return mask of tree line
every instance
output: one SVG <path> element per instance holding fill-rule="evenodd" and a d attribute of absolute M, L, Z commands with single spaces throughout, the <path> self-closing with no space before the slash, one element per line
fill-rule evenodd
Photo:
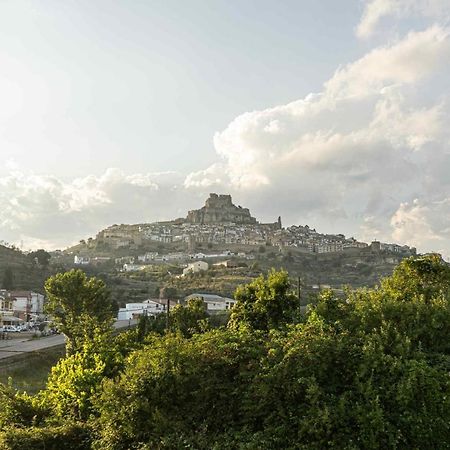
<path fill-rule="evenodd" d="M 136 329 L 113 337 L 111 328 L 113 309 L 104 283 L 77 270 L 51 277 L 46 284 L 49 306 L 57 325 L 67 336 L 67 354 L 52 370 L 45 389 L 33 396 L 18 392 L 7 386 L 0 387 L 0 449 L 32 448 L 53 449 L 276 449 L 450 449 L 450 268 L 437 254 L 406 259 L 374 289 L 347 289 L 344 296 L 337 296 L 330 290 L 321 291 L 306 313 L 302 313 L 286 272 L 273 270 L 236 290 L 237 302 L 226 324 L 215 324 L 198 299 L 173 309 L 168 325 L 165 317 L 143 318 Z"/>

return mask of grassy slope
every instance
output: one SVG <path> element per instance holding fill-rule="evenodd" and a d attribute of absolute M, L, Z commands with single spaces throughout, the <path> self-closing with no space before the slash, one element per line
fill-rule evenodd
<path fill-rule="evenodd" d="M 13 388 L 33 394 L 44 388 L 51 369 L 64 354 L 64 350 L 59 347 L 40 352 L 35 352 L 26 359 L 13 365 L 0 368 L 0 382 L 6 384 L 11 381 Z"/>

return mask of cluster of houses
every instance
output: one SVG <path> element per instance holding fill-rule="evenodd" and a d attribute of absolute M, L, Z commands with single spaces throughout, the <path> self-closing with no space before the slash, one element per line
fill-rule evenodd
<path fill-rule="evenodd" d="M 359 249 L 363 249 L 368 247 L 367 243 L 358 241 L 352 237 L 347 239 L 344 234 L 322 234 L 307 225 L 303 226 L 297 226 L 295 225 L 287 228 L 277 235 L 275 240 L 279 246 L 288 247 L 294 247 L 307 253 L 329 253 L 342 252 L 346 249 L 350 248 Z"/>
<path fill-rule="evenodd" d="M 125 308 L 120 308 L 118 314 L 118 320 L 132 320 L 141 317 L 142 315 L 153 316 L 166 312 L 169 304 L 169 309 L 179 304 L 186 304 L 191 299 L 198 298 L 202 300 L 206 310 L 209 314 L 213 314 L 232 309 L 236 302 L 236 300 L 213 294 L 203 293 L 195 293 L 188 296 L 181 302 L 164 299 L 149 299 L 139 303 L 127 303 Z"/>
<path fill-rule="evenodd" d="M 160 224 L 150 224 L 142 231 L 145 238 L 151 241 L 167 243 L 172 242 L 184 242 L 188 244 L 206 243 L 226 245 L 263 245 L 270 240 L 274 227 L 270 224 L 235 224 L 231 223 L 225 224 L 193 224 L 189 223 L 175 224 Z"/>
<path fill-rule="evenodd" d="M 345 250 L 352 249 L 360 250 L 369 248 L 369 244 L 359 241 L 352 237 L 348 238 L 342 234 L 322 234 L 311 228 L 307 225 L 303 226 L 294 226 L 275 232 L 275 237 L 271 243 L 284 247 L 294 247 L 307 253 L 331 253 L 344 252 Z M 398 254 L 411 255 L 416 253 L 416 249 L 405 245 L 381 243 L 374 241 L 370 246 L 379 246 L 379 250 Z"/>
<path fill-rule="evenodd" d="M 159 256 L 158 253 L 151 253 L 152 257 L 150 258 L 145 258 L 148 254 L 135 258 L 131 256 L 116 258 L 116 265 L 121 266 L 123 272 L 127 272 L 143 270 L 155 263 L 168 262 L 181 264 L 185 266 L 183 270 L 183 275 L 190 273 L 196 273 L 202 271 L 208 270 L 210 264 L 205 261 L 208 260 L 221 260 L 235 256 L 242 258 L 253 259 L 254 255 L 247 255 L 244 253 L 233 253 L 227 250 L 223 252 L 211 254 L 197 253 L 193 254 L 183 253 L 171 253 Z M 229 260 L 225 260 L 212 265 L 219 266 L 230 267 Z M 126 261 L 122 266 L 120 265 L 125 261 Z"/>
<path fill-rule="evenodd" d="M 263 245 L 269 242 L 274 228 L 273 224 L 235 224 L 231 223 L 221 224 L 199 224 L 168 222 L 158 223 L 139 225 L 114 225 L 98 233 L 97 237 L 97 241 L 107 243 L 111 248 L 116 249 L 125 247 L 136 248 L 144 242 L 156 242 L 165 244 L 176 243 L 185 243 L 192 246 L 199 243 L 229 245 L 235 244 L 246 245 Z"/>
<path fill-rule="evenodd" d="M 294 247 L 306 253 L 335 253 L 342 252 L 346 249 L 363 249 L 368 247 L 367 243 L 359 241 L 352 237 L 348 238 L 342 234 L 323 234 L 308 226 L 295 225 L 285 228 L 278 227 L 273 224 L 235 224 L 231 223 L 223 224 L 205 224 L 179 223 L 175 221 L 140 225 L 114 225 L 99 233 L 97 239 L 108 244 L 115 249 L 123 247 L 138 249 L 138 245 L 151 241 L 163 243 L 184 242 L 188 248 L 194 248 L 197 243 L 207 244 L 228 245 L 259 246 L 268 244 L 279 247 Z M 194 255 L 176 254 L 160 255 L 156 253 L 138 256 L 139 263 L 158 262 L 185 259 Z M 403 245 L 381 243 L 381 249 L 390 252 L 408 254 L 414 254 L 416 249 Z M 132 263 L 127 260 L 122 263 Z"/>
<path fill-rule="evenodd" d="M 33 324 L 45 319 L 44 310 L 43 311 L 45 298 L 44 295 L 31 291 L 14 291 L 0 290 L 0 325 L 2 328 L 7 327 L 18 327 L 22 328 L 29 327 Z"/>
<path fill-rule="evenodd" d="M 183 269 L 181 277 L 183 277 L 189 274 L 197 273 L 208 270 L 210 266 L 206 261 L 199 260 L 188 264 Z M 123 271 L 130 272 L 144 270 L 150 265 L 146 265 L 130 264 L 127 263 L 123 265 Z M 225 267 L 227 268 L 236 267 L 236 264 L 230 260 L 222 261 L 213 264 L 213 266 L 218 267 Z"/>
<path fill-rule="evenodd" d="M 142 225 L 114 225 L 100 232 L 97 236 L 97 241 L 107 243 L 112 249 L 125 248 L 133 249 L 146 242 L 156 242 L 166 244 L 177 242 L 185 243 L 188 248 L 193 248 L 197 243 L 205 244 L 234 245 L 264 245 L 271 242 L 274 236 L 272 224 L 249 224 L 245 225 L 227 224 L 203 224 L 175 223 L 158 223 Z M 184 259 L 187 255 L 180 254 L 160 255 L 151 252 L 138 257 L 139 261 L 143 263 L 150 262 L 167 261 L 171 259 Z M 80 259 L 77 264 L 89 263 L 87 261 Z M 192 259 L 193 255 L 188 255 Z M 125 263 L 130 261 L 122 261 Z"/>
<path fill-rule="evenodd" d="M 251 246 L 270 245 L 282 247 L 288 247 L 292 246 L 309 253 L 330 253 L 343 252 L 346 248 L 361 249 L 369 245 L 352 238 L 347 238 L 342 234 L 321 234 L 307 225 L 282 228 L 281 217 L 274 223 L 261 223 L 251 216 L 249 209 L 234 205 L 230 195 L 218 195 L 212 192 L 201 209 L 189 211 L 187 217 L 178 219 L 172 221 L 130 225 L 113 225 L 99 232 L 96 237 L 97 244 L 106 245 L 112 249 L 126 248 L 137 249 L 146 242 L 155 242 L 163 244 L 180 243 L 185 243 L 190 250 L 197 244 L 236 245 Z M 394 245 L 394 251 L 402 252 L 414 250 Z M 388 246 L 394 244 L 384 244 Z"/>
<path fill-rule="evenodd" d="M 175 252 L 161 255 L 157 252 L 148 252 L 142 255 L 134 256 L 124 256 L 113 259 L 115 266 L 120 268 L 121 271 L 128 272 L 144 270 L 151 265 L 166 262 L 183 264 L 185 267 L 183 274 L 205 270 L 208 270 L 209 264 L 204 260 L 221 260 L 235 256 L 246 259 L 254 259 L 255 255 L 242 252 L 234 253 L 228 250 L 218 253 L 204 253 L 200 252 L 194 253 Z M 91 258 L 86 256 L 74 255 L 74 265 L 86 265 L 91 264 L 91 261 L 95 261 L 99 258 Z M 212 264 L 215 266 L 231 267 L 229 258 L 227 260 Z M 111 260 L 111 258 L 106 259 Z"/>
<path fill-rule="evenodd" d="M 87 265 L 100 265 L 105 263 L 111 261 L 111 257 L 103 257 L 99 256 L 93 257 L 92 258 L 87 256 L 75 255 L 74 258 L 74 264 L 82 266 Z"/>

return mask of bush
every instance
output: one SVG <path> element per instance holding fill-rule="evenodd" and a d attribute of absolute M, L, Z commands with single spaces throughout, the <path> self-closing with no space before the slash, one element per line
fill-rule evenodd
<path fill-rule="evenodd" d="M 15 428 L 11 427 L 6 429 L 0 433 L 0 450 L 21 450 L 26 449 L 41 450 L 60 450 L 64 449 L 77 450 L 87 450 L 91 448 L 91 432 L 84 424 L 68 423 L 61 426 L 51 426 L 44 428 L 33 427 L 27 428 Z"/>
<path fill-rule="evenodd" d="M 6 386 L 0 383 L 0 430 L 7 426 L 13 425 L 24 426 L 30 426 L 35 423 L 41 421 L 46 414 L 45 408 L 41 408 L 36 405 L 33 397 L 30 396 L 25 393 L 18 392 L 9 386 Z"/>
<path fill-rule="evenodd" d="M 198 441 L 210 442 L 213 436 L 222 434 L 230 427 L 237 427 L 245 417 L 244 410 L 246 402 L 242 402 L 243 390 L 259 370 L 258 362 L 262 351 L 262 341 L 258 335 L 224 330 L 216 330 L 187 339 L 177 335 L 168 335 L 163 338 L 155 338 L 148 346 L 132 355 L 126 370 L 119 380 L 105 382 L 103 395 L 96 402 L 101 415 L 97 425 L 101 437 L 94 448 L 127 449 L 147 445 L 151 448 L 181 448 L 181 442 L 196 443 L 193 448 L 198 448 Z M 179 442 L 173 447 L 169 442 Z"/>

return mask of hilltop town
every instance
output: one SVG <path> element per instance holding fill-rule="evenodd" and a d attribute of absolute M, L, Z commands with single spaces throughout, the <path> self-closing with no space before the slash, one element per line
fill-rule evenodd
<path fill-rule="evenodd" d="M 293 248 L 299 252 L 312 254 L 339 253 L 351 250 L 363 250 L 368 248 L 369 244 L 357 241 L 354 237 L 347 238 L 344 234 L 323 234 L 306 225 L 294 225 L 283 229 L 280 216 L 274 223 L 261 223 L 251 216 L 249 209 L 234 205 L 230 195 L 218 195 L 212 192 L 201 209 L 189 211 L 185 219 L 177 219 L 173 221 L 131 225 L 113 225 L 99 232 L 94 241 L 92 238 L 88 243 L 101 250 L 108 249 L 113 252 L 120 249 L 136 250 L 140 248 L 151 247 L 155 244 L 166 244 L 168 249 L 183 249 L 192 254 L 201 244 L 220 246 L 242 247 L 268 245 L 278 249 Z M 416 249 L 404 245 L 381 243 L 373 243 L 379 250 L 399 255 L 411 255 L 416 253 Z M 153 252 L 146 257 L 142 256 L 139 261 L 154 260 L 163 260 L 164 255 L 157 255 Z M 166 254 L 166 259 L 172 259 L 173 255 Z"/>

